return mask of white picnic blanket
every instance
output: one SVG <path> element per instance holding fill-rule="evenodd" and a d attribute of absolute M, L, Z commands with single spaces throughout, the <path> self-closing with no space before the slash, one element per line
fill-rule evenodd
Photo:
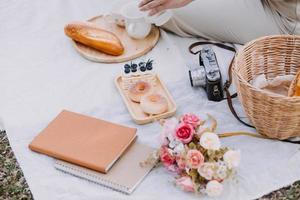
<path fill-rule="evenodd" d="M 173 176 L 162 168 L 154 169 L 131 196 L 127 196 L 75 177 L 63 173 L 54 169 L 54 159 L 32 152 L 28 148 L 29 143 L 62 109 L 66 109 L 138 128 L 139 139 L 144 143 L 153 146 L 157 145 L 156 140 L 160 127 L 155 123 L 141 126 L 134 124 L 114 85 L 113 79 L 121 72 L 122 64 L 101 64 L 88 61 L 81 57 L 73 48 L 69 40 L 63 33 L 63 28 L 66 23 L 75 20 L 84 20 L 108 11 L 114 0 L 53 0 L 49 1 L 35 0 L 0 0 L 0 118 L 5 127 L 11 144 L 35 199 L 41 200 L 66 199 L 74 200 L 91 199 L 193 199 L 206 198 L 183 192 L 172 184 Z M 221 140 L 227 145 L 242 150 L 242 162 L 235 181 L 226 183 L 225 191 L 219 199 L 225 200 L 240 199 L 244 200 L 257 198 L 272 191 L 292 183 L 300 178 L 300 146 L 279 142 L 246 137 L 234 137 Z M 191 39 L 184 39 L 163 33 L 158 45 L 149 53 L 142 58 L 155 58 L 155 69 L 169 89 L 178 106 L 178 114 L 192 112 L 203 115 L 209 113 L 216 117 L 219 123 L 218 132 L 231 131 L 253 131 L 238 123 L 232 116 L 225 102 L 216 103 L 208 102 L 203 89 L 192 89 L 189 84 L 186 64 L 197 64 L 197 58 L 188 54 L 187 49 L 188 45 L 195 40 Z M 216 49 L 219 62 L 225 74 L 227 66 L 232 55 L 224 50 Z M 234 100 L 239 112 L 244 115 L 238 101 Z"/>

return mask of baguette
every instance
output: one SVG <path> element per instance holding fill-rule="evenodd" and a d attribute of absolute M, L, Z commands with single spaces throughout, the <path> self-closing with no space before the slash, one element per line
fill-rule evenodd
<path fill-rule="evenodd" d="M 300 70 L 299 70 L 296 75 L 289 88 L 288 95 L 290 97 L 299 97 L 300 95 Z"/>
<path fill-rule="evenodd" d="M 76 41 L 83 44 L 98 50 L 102 52 L 110 55 L 117 56 L 122 55 L 124 51 L 124 48 L 121 42 L 118 37 L 114 34 L 108 31 L 102 29 L 98 27 L 94 24 L 89 22 L 72 22 L 74 23 L 67 24 L 64 29 L 66 35 Z"/>

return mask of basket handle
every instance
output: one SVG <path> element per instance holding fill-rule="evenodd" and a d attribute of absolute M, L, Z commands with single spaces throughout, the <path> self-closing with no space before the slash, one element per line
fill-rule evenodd
<path fill-rule="evenodd" d="M 232 59 L 228 69 L 228 79 L 225 83 L 223 89 L 225 92 L 228 105 L 229 108 L 234 117 L 240 122 L 246 126 L 253 128 L 255 128 L 254 126 L 247 123 L 240 118 L 236 112 L 234 107 L 232 103 L 232 99 L 237 97 L 237 93 L 233 93 L 235 94 L 231 95 L 229 89 L 232 83 L 232 68 L 234 61 L 235 56 L 233 59 Z M 194 43 L 189 46 L 189 51 L 190 53 L 195 55 L 199 53 L 201 51 L 194 51 L 193 49 L 198 46 L 203 45 L 210 44 L 233 52 L 236 53 L 237 51 L 234 45 L 233 46 L 229 46 L 223 43 L 207 41 L 199 41 Z"/>

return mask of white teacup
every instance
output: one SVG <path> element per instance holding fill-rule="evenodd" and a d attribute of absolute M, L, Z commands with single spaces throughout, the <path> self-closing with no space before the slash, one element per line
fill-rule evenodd
<path fill-rule="evenodd" d="M 135 39 L 143 39 L 149 35 L 152 26 L 151 23 L 146 21 L 145 18 L 145 14 L 139 10 L 137 2 L 131 2 L 123 6 L 121 13 L 122 15 L 125 19 L 125 27 L 127 32 L 129 36 Z"/>

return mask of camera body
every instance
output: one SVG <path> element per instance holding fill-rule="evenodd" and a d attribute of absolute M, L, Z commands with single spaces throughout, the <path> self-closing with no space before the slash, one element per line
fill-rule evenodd
<path fill-rule="evenodd" d="M 204 48 L 200 50 L 199 57 L 199 65 L 200 66 L 193 70 L 189 70 L 189 75 L 192 88 L 193 87 L 203 87 L 205 90 L 207 94 L 208 100 L 215 101 L 220 101 L 224 99 L 224 97 L 222 85 L 222 78 L 220 69 L 217 60 L 216 56 L 212 48 L 208 46 L 205 46 Z"/>

